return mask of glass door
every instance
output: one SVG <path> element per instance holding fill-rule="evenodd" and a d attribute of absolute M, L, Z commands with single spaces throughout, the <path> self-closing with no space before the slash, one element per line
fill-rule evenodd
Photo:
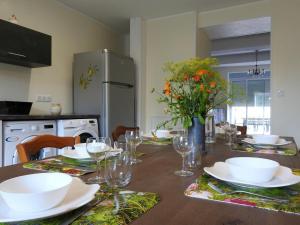
<path fill-rule="evenodd" d="M 242 126 L 243 125 L 247 125 L 247 134 L 270 134 L 270 72 L 268 71 L 265 75 L 258 77 L 254 77 L 245 73 L 230 73 L 229 76 L 230 83 L 235 86 L 240 88 L 244 94 L 244 96 L 236 96 L 233 100 L 234 103 L 229 108 L 228 118 L 230 123 Z"/>

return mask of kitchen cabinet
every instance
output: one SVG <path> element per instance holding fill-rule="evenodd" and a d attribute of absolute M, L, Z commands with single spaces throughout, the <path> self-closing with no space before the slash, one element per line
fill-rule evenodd
<path fill-rule="evenodd" d="M 11 23 L 4 20 L 0 20 L 0 62 L 23 66 L 33 68 L 37 67 L 50 66 L 51 64 L 51 36 L 46 34 L 35 31 L 16 24 Z"/>

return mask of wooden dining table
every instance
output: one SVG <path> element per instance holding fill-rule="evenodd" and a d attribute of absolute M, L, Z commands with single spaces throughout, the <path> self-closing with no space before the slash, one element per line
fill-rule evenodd
<path fill-rule="evenodd" d="M 238 156 L 257 156 L 272 159 L 277 161 L 282 165 L 294 168 L 300 168 L 300 155 L 290 156 L 261 154 L 231 151 L 224 143 L 221 139 L 215 143 L 206 145 L 207 153 L 202 156 L 202 163 L 201 167 L 194 170 L 194 175 L 189 177 L 181 177 L 174 175 L 174 171 L 180 169 L 182 161 L 180 155 L 175 151 L 171 145 L 140 145 L 137 151 L 145 153 L 142 157 L 142 163 L 134 165 L 132 180 L 127 189 L 137 191 L 158 193 L 160 197 L 160 202 L 146 213 L 131 223 L 133 225 L 296 225 L 300 224 L 300 215 L 292 214 L 283 212 L 257 208 L 202 199 L 191 198 L 184 195 L 185 189 L 199 177 L 203 172 L 203 167 L 207 166 L 211 166 L 217 161 L 223 161 L 228 158 Z M 10 178 L 26 174 L 35 173 L 39 171 L 28 169 L 24 169 L 21 164 L 0 168 L 0 182 Z M 82 177 L 85 180 L 94 174 L 89 174 Z"/>

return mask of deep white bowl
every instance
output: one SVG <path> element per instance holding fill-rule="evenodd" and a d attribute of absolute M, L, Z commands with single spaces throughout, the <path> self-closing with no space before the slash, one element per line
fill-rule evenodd
<path fill-rule="evenodd" d="M 168 130 L 156 130 L 156 136 L 159 138 L 165 138 L 170 136 L 170 131 Z"/>
<path fill-rule="evenodd" d="M 277 135 L 253 135 L 253 140 L 254 138 L 255 143 L 260 144 L 276 144 L 279 139 L 279 136 Z"/>
<path fill-rule="evenodd" d="M 261 183 L 270 181 L 274 176 L 280 166 L 278 162 L 271 160 L 262 158 L 252 157 L 233 157 L 235 158 L 230 158 L 225 161 L 229 168 L 229 170 L 233 177 L 234 177 L 239 180 L 248 182 L 257 183 Z"/>
<path fill-rule="evenodd" d="M 67 193 L 72 182 L 72 177 L 69 175 L 61 173 L 36 173 L 38 174 L 33 174 L 16 177 L 5 181 L 0 184 L 0 193 L 3 199 L 10 208 L 17 211 L 28 212 L 34 212 L 46 210 L 54 207 L 61 203 L 65 197 Z"/>

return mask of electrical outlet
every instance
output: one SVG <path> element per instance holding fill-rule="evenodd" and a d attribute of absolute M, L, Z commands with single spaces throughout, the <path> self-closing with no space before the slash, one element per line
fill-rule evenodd
<path fill-rule="evenodd" d="M 52 102 L 52 96 L 50 95 L 38 95 L 36 99 L 37 102 Z"/>

